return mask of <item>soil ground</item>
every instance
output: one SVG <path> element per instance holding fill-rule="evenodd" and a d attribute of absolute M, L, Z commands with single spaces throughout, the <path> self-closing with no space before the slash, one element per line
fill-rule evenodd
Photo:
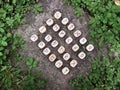
<path fill-rule="evenodd" d="M 43 10 L 44 12 L 37 15 L 33 14 L 32 12 L 28 12 L 25 17 L 25 24 L 20 26 L 17 31 L 16 33 L 20 34 L 25 41 L 25 48 L 22 52 L 22 54 L 26 57 L 24 58 L 31 57 L 32 57 L 39 61 L 39 65 L 37 68 L 43 75 L 48 81 L 48 86 L 50 86 L 50 89 L 53 90 L 75 90 L 69 85 L 69 81 L 73 78 L 80 73 L 86 74 L 87 72 L 90 68 L 90 61 L 95 58 L 96 52 L 98 56 L 101 52 L 97 52 L 96 48 L 93 52 L 89 53 L 88 52 L 88 56 L 85 60 L 81 60 L 75 57 L 75 53 L 69 50 L 70 47 L 66 45 L 63 41 L 60 41 L 60 45 L 61 44 L 65 46 L 67 51 L 80 62 L 77 63 L 79 63 L 77 67 L 73 69 L 71 69 L 71 72 L 67 75 L 66 76 L 61 73 L 61 69 L 57 69 L 54 64 L 48 61 L 48 57 L 47 57 L 43 55 L 41 50 L 37 47 L 37 43 L 33 43 L 30 39 L 30 38 L 32 34 L 36 34 L 39 35 L 39 31 L 38 30 L 40 26 L 44 25 L 45 21 L 49 18 L 52 18 L 53 12 L 56 10 L 60 10 L 64 16 L 69 18 L 71 22 L 75 23 L 76 29 L 80 29 L 82 32 L 83 33 L 82 36 L 85 36 L 89 41 L 90 37 L 89 35 L 89 31 L 88 26 L 89 28 L 88 22 L 88 18 L 85 12 L 83 12 L 83 15 L 79 18 L 76 17 L 74 12 L 71 6 L 64 5 L 64 1 L 62 0 L 40 0 L 41 5 L 42 3 Z M 59 41 L 58 36 L 52 32 L 50 31 L 46 32 L 49 33 L 55 38 Z M 39 36 L 40 41 L 42 39 L 44 38 L 41 36 Z M 66 31 L 68 33 L 66 34 L 71 36 L 70 32 Z M 23 64 L 23 69 L 27 69 L 26 68 Z M 53 51 L 54 52 L 56 52 L 56 50 L 54 50 L 50 47 Z M 76 40 L 74 40 L 74 42 L 79 42 Z M 56 54 L 58 55 L 57 52 Z M 48 45 L 49 47 L 49 44 Z"/>

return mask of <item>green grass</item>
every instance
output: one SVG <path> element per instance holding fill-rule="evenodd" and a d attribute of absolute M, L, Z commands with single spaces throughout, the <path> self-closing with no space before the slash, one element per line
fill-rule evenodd
<path fill-rule="evenodd" d="M 15 62 L 17 61 L 18 62 L 23 60 L 23 57 L 17 53 L 19 49 L 25 48 L 24 47 L 24 42 L 19 35 L 13 33 L 13 29 L 16 29 L 22 22 L 23 24 L 23 19 L 24 15 L 26 12 L 31 10 L 31 4 L 34 8 L 35 7 L 33 12 L 36 13 L 41 12 L 42 9 L 40 5 L 38 4 L 36 5 L 34 0 L 0 0 L 0 90 L 44 90 L 46 85 L 46 80 L 41 76 L 43 75 L 36 73 L 39 71 L 33 72 L 32 69 L 36 67 L 37 67 L 37 61 L 31 58 L 28 58 L 27 63 L 27 65 L 30 69 L 28 71 L 24 71 L 12 64 L 15 60 Z"/>
<path fill-rule="evenodd" d="M 77 16 L 80 17 L 81 13 L 80 10 L 83 9 L 89 15 L 90 19 L 89 19 L 91 40 L 96 46 L 97 49 L 101 48 L 106 45 L 109 51 L 108 56 L 106 56 L 101 53 L 100 57 L 102 58 L 94 60 L 93 60 L 91 64 L 92 65 L 92 69 L 89 71 L 87 76 L 79 75 L 75 79 L 71 80 L 70 84 L 78 90 L 115 90 L 120 89 L 120 64 L 120 54 L 117 58 L 113 57 L 113 53 L 116 52 L 120 52 L 120 6 L 116 6 L 114 2 L 114 0 L 95 0 L 97 1 L 89 0 L 66 0 L 66 2 L 65 3 L 72 6 Z"/>

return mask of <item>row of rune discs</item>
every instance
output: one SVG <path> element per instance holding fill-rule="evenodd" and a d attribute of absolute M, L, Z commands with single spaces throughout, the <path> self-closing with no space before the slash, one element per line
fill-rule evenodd
<path fill-rule="evenodd" d="M 43 53 L 44 55 L 48 55 L 49 57 L 49 61 L 51 62 L 55 62 L 55 66 L 58 68 L 61 68 L 63 65 L 63 61 L 58 59 L 59 60 L 55 60 L 57 59 L 57 56 L 53 53 L 52 52 L 50 49 L 51 48 L 46 47 L 46 45 L 44 41 L 40 41 L 38 44 L 38 47 L 41 49 L 43 49 Z M 52 26 L 52 28 L 54 32 L 58 32 L 58 35 L 61 39 L 65 37 L 66 33 L 64 30 L 60 30 L 60 26 L 59 25 L 54 23 L 54 20 L 50 18 L 50 19 L 47 20 L 46 23 L 47 26 Z M 70 60 L 71 56 L 70 54 L 66 52 L 65 54 L 65 50 L 66 51 L 65 47 L 61 45 L 58 49 L 57 51 L 59 54 L 63 54 L 63 57 L 62 58 L 66 61 Z M 60 43 L 56 40 L 53 40 L 52 36 L 49 34 L 47 34 L 44 38 L 45 41 L 47 42 L 51 42 L 51 46 L 54 48 L 56 48 L 59 44 Z M 68 30 L 71 31 L 75 29 L 75 25 L 72 23 L 69 23 L 69 20 L 69 19 L 65 17 L 66 18 L 62 18 L 61 22 L 63 25 L 67 25 L 68 23 L 70 24 L 67 27 Z M 54 18 L 58 20 L 59 19 L 62 17 L 62 13 L 58 11 L 56 11 L 53 16 L 54 16 Z M 76 38 L 80 37 L 82 33 L 81 32 L 80 30 L 75 30 L 73 34 L 75 38 Z M 70 66 L 74 68 L 75 67 L 76 67 L 78 63 L 77 60 L 74 59 L 70 61 Z M 67 75 L 70 71 L 71 70 L 67 67 L 63 67 L 62 69 L 62 73 L 65 75 Z M 70 44 L 73 42 L 73 38 L 69 36 L 69 38 L 68 36 L 65 40 L 65 43 L 69 45 Z M 44 34 L 47 30 L 46 26 L 42 26 L 39 28 L 39 32 L 42 34 Z M 71 48 L 74 52 L 77 52 L 80 48 L 78 44 L 74 44 Z M 92 44 L 88 44 L 86 47 L 86 50 L 90 52 L 91 51 L 93 51 L 94 47 Z M 80 59 L 84 59 L 86 56 L 85 52 L 81 51 L 78 55 L 78 56 Z M 30 39 L 34 42 L 36 42 L 38 40 L 38 36 L 35 34 L 33 34 Z M 87 42 L 87 39 L 84 37 L 82 37 L 79 41 L 80 44 L 83 45 Z"/>

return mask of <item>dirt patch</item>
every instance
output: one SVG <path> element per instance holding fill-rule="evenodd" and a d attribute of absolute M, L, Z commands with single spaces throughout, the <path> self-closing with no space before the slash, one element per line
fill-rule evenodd
<path fill-rule="evenodd" d="M 87 38 L 89 41 L 90 35 L 89 37 L 88 24 L 88 19 L 85 13 L 78 19 L 75 15 L 73 10 L 72 7 L 64 5 L 64 4 L 63 0 L 43 0 L 41 1 L 44 11 L 44 12 L 40 14 L 36 15 L 30 12 L 26 14 L 25 21 L 26 19 L 26 24 L 22 25 L 18 28 L 17 33 L 22 35 L 22 37 L 25 41 L 26 42 L 25 45 L 26 46 L 24 51 L 22 52 L 26 57 L 29 56 L 33 57 L 34 58 L 39 61 L 39 66 L 36 68 L 41 72 L 42 72 L 44 76 L 48 79 L 48 84 L 51 88 L 51 90 L 73 90 L 73 89 L 69 84 L 69 80 L 73 78 L 78 74 L 81 73 L 86 74 L 87 72 L 90 68 L 90 61 L 95 58 L 95 55 L 97 50 L 95 50 L 91 53 L 88 53 L 88 56 L 84 61 L 77 58 L 76 58 L 74 53 L 70 50 L 69 51 L 69 46 L 66 46 L 68 45 L 64 43 L 64 41 L 59 40 L 57 35 L 50 31 L 46 32 L 48 33 L 52 35 L 53 35 L 54 38 L 58 39 L 58 41 L 60 41 L 60 44 L 65 46 L 68 52 L 79 61 L 78 64 L 78 66 L 72 70 L 71 71 L 67 76 L 66 74 L 66 76 L 61 73 L 61 70 L 56 68 L 54 64 L 48 61 L 48 57 L 47 57 L 43 55 L 41 50 L 37 47 L 37 43 L 33 43 L 30 39 L 31 35 L 34 34 L 39 34 L 39 32 L 38 30 L 40 26 L 44 25 L 45 21 L 50 18 L 54 18 L 52 16 L 54 11 L 56 10 L 60 10 L 62 13 L 64 17 L 68 17 L 70 20 L 70 21 L 74 23 L 76 27 L 76 29 L 80 29 L 83 34 L 81 35 Z M 68 35 L 72 37 L 70 32 L 66 31 Z M 39 38 L 40 40 L 43 39 L 42 34 Z M 74 40 L 74 42 L 79 42 L 76 40 Z M 57 51 L 55 50 L 51 49 L 55 52 Z M 59 54 L 58 56 L 60 57 Z M 26 68 L 25 66 L 24 68 Z M 49 46 L 49 43 L 48 44 Z"/>

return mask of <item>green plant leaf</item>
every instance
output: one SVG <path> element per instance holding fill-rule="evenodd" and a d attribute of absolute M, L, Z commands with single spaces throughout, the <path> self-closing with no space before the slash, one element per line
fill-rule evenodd
<path fill-rule="evenodd" d="M 2 41 L 1 43 L 3 46 L 7 46 L 8 45 L 6 41 Z"/>
<path fill-rule="evenodd" d="M 42 8 L 40 4 L 35 4 L 33 8 L 33 12 L 36 14 L 38 14 L 38 13 L 43 11 Z"/>
<path fill-rule="evenodd" d="M 11 29 L 13 26 L 14 19 L 13 21 L 13 19 L 8 17 L 7 19 L 6 17 L 6 22 Z"/>
<path fill-rule="evenodd" d="M 2 54 L 4 53 L 0 52 L 0 57 L 4 55 Z"/>
<path fill-rule="evenodd" d="M 12 3 L 15 5 L 17 1 L 18 0 L 12 0 Z"/>
<path fill-rule="evenodd" d="M 37 67 L 38 63 L 39 62 L 33 59 L 34 58 L 29 58 L 26 63 L 26 64 L 30 69 L 36 67 Z"/>

